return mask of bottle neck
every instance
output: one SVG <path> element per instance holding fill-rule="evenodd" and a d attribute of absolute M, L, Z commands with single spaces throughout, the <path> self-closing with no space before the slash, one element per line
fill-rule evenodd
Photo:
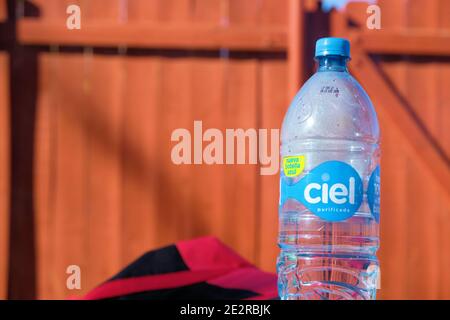
<path fill-rule="evenodd" d="M 347 66 L 347 62 L 349 59 L 348 57 L 338 56 L 328 55 L 330 56 L 325 56 L 315 57 L 318 62 L 318 72 L 328 71 L 347 72 L 348 72 Z"/>

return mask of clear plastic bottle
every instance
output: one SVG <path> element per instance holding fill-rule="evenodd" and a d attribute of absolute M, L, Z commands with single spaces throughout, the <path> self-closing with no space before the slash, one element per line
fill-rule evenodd
<path fill-rule="evenodd" d="M 279 221 L 279 241 L 280 253 L 277 263 L 279 298 L 288 300 L 311 299 L 375 299 L 379 269 L 376 253 L 379 247 L 379 198 L 380 194 L 379 161 L 379 128 L 376 113 L 368 96 L 356 80 L 348 73 L 347 64 L 350 58 L 350 45 L 347 40 L 338 38 L 321 38 L 316 43 L 316 58 L 319 70 L 305 83 L 292 102 L 284 118 L 281 134 L 281 155 Z"/>

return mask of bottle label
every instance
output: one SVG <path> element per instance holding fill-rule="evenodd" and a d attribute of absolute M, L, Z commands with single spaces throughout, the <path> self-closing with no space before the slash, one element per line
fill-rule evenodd
<path fill-rule="evenodd" d="M 379 223 L 380 215 L 380 166 L 377 166 L 372 173 L 369 179 L 368 185 L 367 196 L 369 206 L 372 214 L 376 221 Z"/>
<path fill-rule="evenodd" d="M 281 178 L 280 206 L 289 198 L 293 198 L 305 205 L 309 210 L 321 218 L 327 221 L 341 221 L 352 217 L 361 205 L 363 198 L 363 183 L 358 173 L 352 166 L 340 161 L 327 161 L 317 166 L 297 182 L 291 185 L 285 177 Z"/>
<path fill-rule="evenodd" d="M 283 160 L 283 168 L 285 176 L 290 177 L 295 177 L 299 175 L 303 172 L 305 164 L 305 158 L 304 154 L 299 156 L 292 156 L 284 157 Z"/>

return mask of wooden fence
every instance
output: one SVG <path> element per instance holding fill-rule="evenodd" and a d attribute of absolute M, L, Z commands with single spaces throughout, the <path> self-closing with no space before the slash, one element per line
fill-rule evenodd
<path fill-rule="evenodd" d="M 364 29 L 365 22 L 359 19 L 367 7 L 360 5 L 350 6 L 345 14 L 333 17 L 333 28 L 336 33 L 345 35 L 358 45 L 354 51 L 354 59 L 351 70 L 363 83 L 376 106 L 382 129 L 382 142 L 383 194 L 382 198 L 383 222 L 381 226 L 382 247 L 380 253 L 383 271 L 382 296 L 388 298 L 437 299 L 450 297 L 449 283 L 450 251 L 450 129 L 450 96 L 447 88 L 450 81 L 450 2 L 446 1 L 397 1 L 392 3 L 387 1 L 382 7 L 383 19 L 381 33 L 371 33 Z M 363 26 L 359 30 L 348 27 L 348 19 Z"/>
<path fill-rule="evenodd" d="M 381 246 L 382 281 L 381 298 L 450 298 L 450 126 L 450 97 L 447 89 L 450 84 L 450 4 L 446 0 L 424 1 L 378 1 L 382 11 L 382 30 L 366 30 L 367 4 L 350 4 L 344 12 L 322 13 L 316 1 L 277 0 L 35 0 L 16 4 L 9 12 L 25 16 L 14 23 L 16 37 L 0 48 L 6 50 L 0 56 L 0 298 L 63 298 L 85 292 L 146 251 L 179 240 L 207 234 L 216 235 L 242 255 L 265 270 L 274 271 L 276 255 L 278 176 L 260 176 L 256 165 L 225 166 L 215 165 L 175 166 L 171 160 L 171 132 L 178 127 L 192 129 L 194 120 L 202 120 L 204 128 L 278 128 L 292 95 L 313 70 L 311 59 L 314 42 L 318 37 L 331 34 L 352 39 L 352 70 L 375 102 L 382 128 L 382 201 Z M 66 30 L 66 6 L 75 3 L 82 8 L 82 30 Z M 82 291 L 71 291 L 66 288 L 66 268 L 73 264 L 80 265 L 82 273 Z M 5 11 L 0 0 L 0 18 Z"/>

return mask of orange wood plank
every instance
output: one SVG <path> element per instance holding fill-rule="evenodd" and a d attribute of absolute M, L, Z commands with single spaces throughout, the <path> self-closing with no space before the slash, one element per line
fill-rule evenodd
<path fill-rule="evenodd" d="M 387 31 L 378 33 L 368 32 L 362 32 L 357 39 L 358 43 L 368 52 L 382 54 L 397 54 L 420 55 L 444 56 L 450 54 L 450 35 L 447 33 L 441 33 L 437 31 L 423 31 L 422 29 L 412 30 L 405 29 L 400 31 Z"/>
<path fill-rule="evenodd" d="M 84 106 L 77 106 L 85 110 L 84 127 L 86 138 L 86 165 L 87 179 L 84 186 L 86 195 L 85 207 L 88 213 L 86 230 L 81 235 L 89 245 L 87 252 L 88 266 L 89 277 L 86 284 L 86 289 L 90 289 L 112 276 L 121 269 L 121 220 L 126 218 L 122 211 L 122 160 L 121 149 L 123 126 L 123 118 L 125 93 L 124 89 L 127 82 L 125 75 L 125 58 L 111 56 L 91 55 L 87 54 L 83 57 L 85 74 L 83 79 L 85 84 L 84 91 L 87 102 Z"/>
<path fill-rule="evenodd" d="M 169 22 L 182 22 L 191 21 L 192 17 L 193 2 L 190 0 L 160 0 L 160 21 Z"/>
<path fill-rule="evenodd" d="M 128 1 L 128 11 L 127 9 L 128 17 L 128 21 L 131 22 L 142 22 L 140 21 L 153 22 L 158 21 L 161 15 L 161 0 L 134 0 L 132 1 Z"/>
<path fill-rule="evenodd" d="M 279 184 L 279 173 L 273 175 L 259 176 L 260 209 L 259 211 L 261 222 L 258 232 L 259 236 L 259 264 L 265 271 L 275 272 L 276 260 L 279 250 L 277 245 L 278 231 L 278 206 Z M 260 96 L 261 102 L 261 121 L 260 127 L 267 129 L 280 129 L 284 115 L 287 110 L 289 103 L 287 91 L 287 74 L 288 76 L 287 64 L 283 61 L 268 61 L 262 63 Z"/>
<path fill-rule="evenodd" d="M 284 50 L 286 42 L 286 35 L 283 27 L 221 27 L 217 24 L 196 26 L 191 24 L 164 25 L 158 24 L 128 24 L 118 25 L 84 24 L 80 30 L 68 30 L 63 24 L 46 24 L 30 19 L 24 19 L 18 22 L 18 40 L 24 44 L 49 44 L 72 45 L 111 46 L 123 45 L 138 47 L 181 48 L 213 49 L 224 48 L 239 50 Z"/>
<path fill-rule="evenodd" d="M 409 217 L 406 204 L 408 197 L 406 191 L 408 171 L 406 165 L 408 160 L 406 151 L 403 146 L 404 142 L 404 138 L 390 125 L 389 120 L 382 116 L 379 117 L 383 137 L 382 140 L 381 170 L 382 188 L 380 228 L 380 248 L 379 255 L 381 271 L 381 288 L 378 292 L 378 298 L 385 299 L 403 299 L 407 297 L 408 291 L 409 274 L 404 270 L 408 260 L 409 247 L 407 232 Z M 397 77 L 402 77 L 401 71 L 399 69 Z"/>
<path fill-rule="evenodd" d="M 227 0 L 228 4 L 229 12 L 228 10 L 229 16 L 229 23 L 233 25 L 236 24 L 255 24 L 259 19 L 261 11 L 261 3 L 257 3 L 253 1 Z"/>
<path fill-rule="evenodd" d="M 159 245 L 165 245 L 178 240 L 185 235 L 185 230 L 189 230 L 190 222 L 201 230 L 201 222 L 188 220 L 200 216 L 203 208 L 196 204 L 197 196 L 193 191 L 193 185 L 196 178 L 192 175 L 193 165 L 176 165 L 172 162 L 171 155 L 172 147 L 177 143 L 170 141 L 173 130 L 180 128 L 187 128 L 193 136 L 193 125 L 190 88 L 192 64 L 191 59 L 179 59 L 163 58 L 161 67 L 159 71 L 161 81 L 159 95 L 160 101 L 158 111 L 158 157 L 156 170 L 158 171 L 157 183 L 158 189 L 157 193 L 158 219 L 154 222 L 157 229 L 156 237 Z"/>
<path fill-rule="evenodd" d="M 191 20 L 202 23 L 207 23 L 205 22 L 221 24 L 224 18 L 223 14 L 224 14 L 223 10 L 224 6 L 224 0 L 195 0 L 191 7 L 192 13 Z"/>
<path fill-rule="evenodd" d="M 407 227 L 408 231 L 408 245 L 406 265 L 413 267 L 403 269 L 407 276 L 407 285 L 406 298 L 411 299 L 437 299 L 438 295 L 439 277 L 439 251 L 440 251 L 438 218 L 442 199 L 439 195 L 439 187 L 427 173 L 420 169 L 420 164 L 416 163 L 413 155 L 409 154 L 406 163 L 407 175 L 406 194 L 408 195 L 406 204 L 408 215 L 408 223 Z M 434 202 L 429 200 L 434 198 Z"/>
<path fill-rule="evenodd" d="M 405 147 L 405 139 L 395 127 L 386 115 L 377 111 L 384 106 L 374 102 L 375 107 L 378 114 L 381 132 L 381 198 L 380 245 L 379 257 L 381 268 L 381 288 L 378 292 L 378 297 L 382 299 L 407 299 L 409 278 L 404 266 L 407 265 L 409 248 L 408 231 L 408 223 L 409 213 L 407 205 L 408 198 L 407 189 L 407 177 L 409 173 L 407 169 L 408 151 Z M 407 62 L 402 61 L 383 62 L 382 67 L 388 76 L 395 84 L 397 90 L 403 95 L 407 95 L 407 81 L 406 76 Z M 403 28 L 408 20 L 403 6 L 396 6 L 388 10 L 383 11 L 383 28 Z M 361 85 L 366 86 L 365 79 Z M 355 63 L 351 60 L 350 64 Z"/>
<path fill-rule="evenodd" d="M 248 1 L 232 0 L 221 0 L 223 4 L 222 9 L 222 16 L 221 20 L 223 24 L 228 24 L 232 26 L 246 26 L 255 25 L 259 26 L 263 25 L 268 27 L 271 26 L 278 26 L 286 28 L 287 23 L 289 1 L 265 0 L 252 0 Z"/>
<path fill-rule="evenodd" d="M 439 262 L 438 291 L 438 299 L 450 299 L 450 293 L 448 289 L 450 282 L 450 276 L 448 272 L 450 265 L 450 256 L 447 254 L 450 250 L 450 240 L 448 236 L 450 228 L 450 208 L 447 206 L 441 206 L 440 210 L 438 213 L 437 218 L 437 222 L 438 230 L 437 230 L 440 253 Z M 441 197 L 439 199 L 440 203 L 445 203 Z"/>
<path fill-rule="evenodd" d="M 252 258 L 253 251 L 252 247 L 253 243 L 249 238 L 252 227 L 247 225 L 247 217 L 252 217 L 254 211 L 250 208 L 255 202 L 251 199 L 255 188 L 250 188 L 248 197 L 227 202 L 227 194 L 231 193 L 230 197 L 236 198 L 236 188 L 245 188 L 234 175 L 241 177 L 243 181 L 248 181 L 245 174 L 234 173 L 237 168 L 229 168 L 219 165 L 210 166 L 205 164 L 201 165 L 182 166 L 166 165 L 172 161 L 168 159 L 163 162 L 162 167 L 168 166 L 168 170 L 164 174 L 164 183 L 170 186 L 162 197 L 161 205 L 165 208 L 165 223 L 161 228 L 165 233 L 159 237 L 167 238 L 167 233 L 172 234 L 172 238 L 177 237 L 185 238 L 209 234 L 217 236 L 246 256 Z M 218 128 L 222 130 L 235 127 L 228 120 L 233 118 L 227 117 L 226 110 L 237 108 L 245 109 L 238 100 L 229 101 L 230 96 L 241 96 L 230 92 L 236 88 L 229 88 L 224 85 L 229 82 L 233 82 L 229 77 L 236 77 L 236 86 L 251 87 L 251 81 L 240 73 L 235 74 L 234 61 L 199 60 L 195 59 L 184 62 L 178 61 L 166 60 L 165 70 L 164 74 L 167 79 L 163 86 L 164 106 L 165 127 L 169 129 L 169 135 L 172 130 L 178 128 L 188 128 L 193 134 L 193 120 L 202 120 L 205 131 L 209 128 Z M 246 241 L 236 241 L 238 237 L 245 237 Z M 167 222 L 175 218 L 173 225 Z M 170 150 L 161 153 L 170 155 Z M 228 224 L 234 221 L 233 228 Z M 178 80 L 173 82 L 172 75 Z M 236 229 L 235 224 L 242 225 Z M 247 115 L 252 115 L 250 110 Z"/>
<path fill-rule="evenodd" d="M 189 232 L 185 236 L 214 235 L 227 241 L 226 221 L 228 217 L 226 191 L 226 169 L 224 165 L 202 165 L 191 165 L 192 193 L 192 205 L 194 209 L 185 219 L 185 223 L 188 227 Z M 190 93 L 190 119 L 203 121 L 203 133 L 210 128 L 224 129 L 228 124 L 225 117 L 225 111 L 227 110 L 228 92 L 227 82 L 230 65 L 234 62 L 224 59 L 205 60 L 199 59 L 191 60 L 190 83 L 186 88 Z M 210 142 L 203 142 L 204 149 Z M 191 121 L 189 129 L 194 125 Z"/>
<path fill-rule="evenodd" d="M 44 23 L 56 23 L 62 27 L 66 28 L 66 20 L 69 15 L 66 11 L 70 5 L 77 5 L 80 7 L 81 15 L 81 26 L 83 27 L 84 22 L 112 22 L 121 23 L 126 22 L 126 18 L 128 17 L 128 7 L 126 1 L 114 0 L 32 0 L 31 2 L 39 9 L 40 15 L 40 20 L 44 21 Z M 136 0 L 130 1 L 135 2 Z"/>
<path fill-rule="evenodd" d="M 107 24 L 115 23 L 119 24 L 122 23 L 126 23 L 128 20 L 128 6 L 127 1 L 119 0 L 78 0 L 78 5 L 80 6 L 82 23 L 81 28 L 84 28 L 84 23 L 97 23 L 109 23 Z M 66 18 L 69 15 L 65 14 Z"/>
<path fill-rule="evenodd" d="M 7 4 L 6 0 L 0 0 L 0 22 L 7 20 Z"/>
<path fill-rule="evenodd" d="M 407 203 L 410 212 L 408 226 L 411 249 L 408 264 L 416 266 L 408 270 L 410 274 L 410 298 L 436 299 L 438 294 L 439 278 L 439 228 L 437 221 L 442 203 L 442 198 L 437 201 L 428 201 L 439 196 L 439 187 L 431 177 L 426 175 L 415 162 L 415 156 L 411 155 L 410 160 L 407 165 L 409 169 L 407 189 L 407 194 L 414 194 L 419 188 L 423 190 L 410 199 Z M 406 73 L 408 93 L 407 98 L 421 122 L 427 129 L 433 138 L 439 140 L 437 114 L 438 102 L 437 62 L 418 63 L 411 61 Z M 430 1 L 427 6 L 423 7 L 423 2 L 416 0 L 412 0 L 407 8 L 408 14 L 408 29 L 419 28 L 431 30 L 438 30 L 438 1 Z M 450 165 L 447 169 L 450 173 Z M 427 215 L 422 214 L 427 211 Z M 438 141 L 439 149 L 441 147 Z"/>
<path fill-rule="evenodd" d="M 114 22 L 118 24 L 137 21 L 144 22 L 193 22 L 197 23 L 214 22 L 219 25 L 230 24 L 244 25 L 259 22 L 269 25 L 277 25 L 282 26 L 286 24 L 287 8 L 287 1 L 272 0 L 250 0 L 246 1 L 224 0 L 136 0 L 130 1 L 114 0 L 32 0 L 32 3 L 38 7 L 41 13 L 40 18 L 44 23 L 53 22 L 64 24 L 67 18 L 66 9 L 70 4 L 76 4 L 80 6 L 82 15 L 82 23 Z M 317 6 L 317 0 L 305 1 L 307 7 L 311 10 Z"/>
<path fill-rule="evenodd" d="M 10 142 L 9 119 L 9 58 L 6 53 L 1 52 L 0 57 L 0 132 L 0 217 L 0 299 L 7 299 L 8 281 L 9 244 L 9 195 L 10 182 L 9 171 L 10 155 L 9 146 Z"/>
<path fill-rule="evenodd" d="M 439 299 L 450 299 L 450 292 L 448 289 L 450 285 L 450 274 L 448 271 L 450 268 L 450 255 L 447 253 L 450 252 L 450 237 L 448 237 L 450 230 L 450 206 L 448 206 L 440 198 L 441 206 L 437 222 L 439 227 L 439 241 L 441 253 L 440 257 L 439 282 Z M 443 63 L 439 65 L 437 86 L 439 94 L 438 107 L 438 119 L 440 130 L 439 134 L 441 145 L 448 155 L 450 155 L 450 92 L 447 85 L 450 83 L 450 63 Z M 442 30 L 450 30 L 450 19 L 447 18 L 450 16 L 450 1 L 441 0 L 439 3 L 439 16 L 438 14 L 439 28 Z"/>
<path fill-rule="evenodd" d="M 65 27 L 66 25 L 66 20 L 68 16 L 66 12 L 68 6 L 72 4 L 81 6 L 85 0 L 32 0 L 31 3 L 39 9 L 40 19 L 47 22 L 52 21 L 52 23 L 56 23 L 60 24 Z M 84 10 L 82 8 L 81 16 L 82 20 L 84 16 Z"/>
<path fill-rule="evenodd" d="M 439 64 L 438 84 L 439 98 L 438 103 L 439 113 L 438 117 L 440 132 L 439 131 L 440 141 L 443 148 L 450 157 L 450 124 L 449 126 L 450 119 L 450 90 L 448 90 L 448 85 L 450 82 L 450 65 L 448 62 Z M 450 30 L 450 19 L 447 18 L 450 16 L 450 1 L 441 0 L 439 8 L 439 24 L 441 29 L 446 30 Z"/>
<path fill-rule="evenodd" d="M 57 104 L 54 96 L 57 91 L 58 85 L 57 73 L 58 59 L 57 53 L 43 54 L 39 56 L 39 84 L 40 88 L 36 104 L 36 129 L 35 146 L 34 176 L 36 231 L 36 259 L 37 299 L 56 297 L 52 282 L 55 275 L 54 265 L 56 256 L 53 245 L 54 243 L 54 225 L 55 203 L 54 193 L 56 186 L 56 126 Z"/>
<path fill-rule="evenodd" d="M 305 29 L 304 22 L 304 13 L 303 2 L 296 0 L 289 0 L 289 22 L 288 47 L 287 49 L 288 53 L 289 75 L 288 90 L 290 98 L 293 98 L 301 86 L 305 79 L 303 78 L 305 73 L 303 62 L 304 43 L 303 42 Z"/>
<path fill-rule="evenodd" d="M 258 166 L 250 164 L 225 165 L 224 170 L 225 178 L 223 188 L 225 200 L 222 234 L 223 240 L 244 257 L 255 263 L 257 257 L 256 238 L 256 231 L 260 226 L 259 212 L 257 212 L 257 190 Z M 228 61 L 224 69 L 225 82 L 224 125 L 232 129 L 242 128 L 246 130 L 250 128 L 259 129 L 257 115 L 259 100 L 258 80 L 260 75 L 259 63 L 255 60 Z M 246 144 L 246 156 L 248 162 L 248 144 Z M 235 158 L 238 151 L 242 151 L 235 147 Z M 210 185 L 215 184 L 214 180 L 210 179 Z"/>
<path fill-rule="evenodd" d="M 255 263 L 257 246 L 256 239 L 260 223 L 257 202 L 257 180 L 259 172 L 257 165 L 245 164 L 247 165 L 227 165 L 225 169 L 226 180 L 224 189 L 226 201 L 225 210 L 223 239 L 240 254 Z M 227 71 L 226 107 L 224 117 L 227 128 L 259 129 L 258 118 L 257 119 L 259 99 L 258 79 L 260 75 L 260 66 L 257 60 L 237 60 L 229 63 Z"/>
<path fill-rule="evenodd" d="M 288 5 L 289 5 L 287 1 L 271 0 L 259 0 L 260 6 L 260 14 L 259 23 L 264 24 L 272 25 L 287 26 L 287 21 L 286 17 L 288 17 Z"/>
<path fill-rule="evenodd" d="M 127 264 L 148 250 L 155 248 L 159 245 L 157 236 L 159 227 L 164 229 L 164 225 L 159 226 L 160 215 L 164 213 L 164 210 L 158 210 L 158 178 L 159 174 L 158 159 L 162 156 L 159 147 L 159 126 L 161 107 L 161 62 L 160 58 L 136 57 L 128 57 L 124 100 L 123 117 L 123 130 L 122 153 L 123 208 L 121 222 L 122 236 L 121 253 L 123 266 Z"/>
<path fill-rule="evenodd" d="M 85 119 L 88 109 L 86 96 L 83 91 L 84 75 L 84 62 L 83 57 L 76 55 L 60 55 L 55 58 L 57 62 L 56 67 L 56 88 L 52 93 L 56 109 L 56 133 L 54 139 L 56 139 L 55 158 L 55 187 L 51 196 L 54 203 L 54 211 L 50 219 L 53 230 L 50 234 L 53 254 L 53 268 L 44 271 L 49 273 L 51 278 L 48 283 L 49 295 L 45 298 L 64 298 L 69 295 L 80 294 L 79 290 L 69 291 L 66 286 L 67 275 L 66 270 L 69 265 L 78 265 L 81 269 L 81 283 L 82 289 L 87 290 L 85 286 L 89 281 L 89 271 L 87 263 L 87 255 L 89 248 L 89 243 L 86 238 L 88 218 L 87 198 L 87 167 L 88 163 L 87 152 L 87 137 L 85 129 Z"/>

